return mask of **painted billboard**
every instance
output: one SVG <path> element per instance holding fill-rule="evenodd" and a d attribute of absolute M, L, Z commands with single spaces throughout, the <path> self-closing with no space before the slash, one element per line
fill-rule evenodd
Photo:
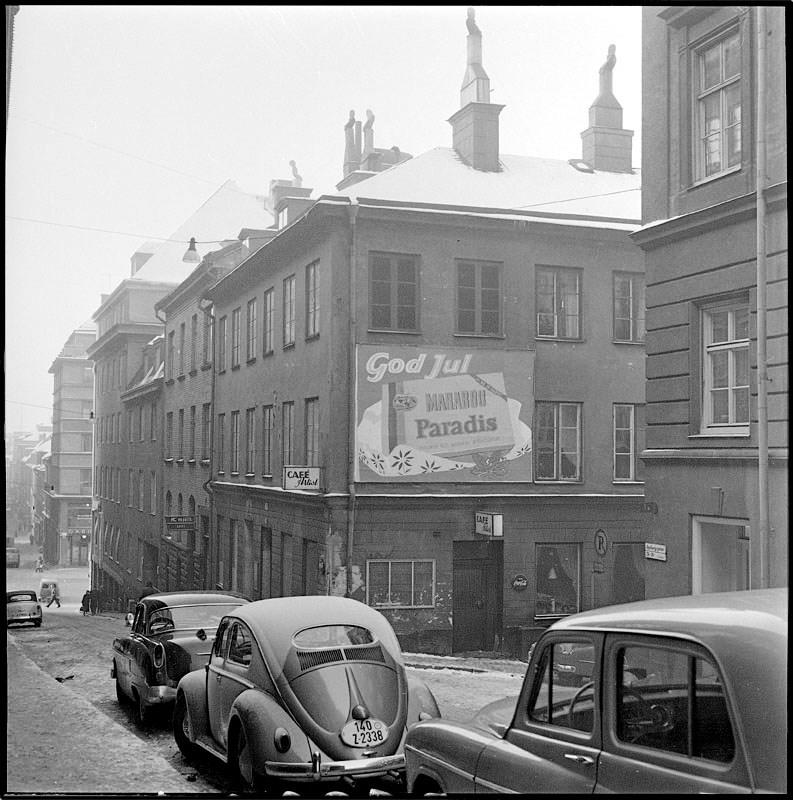
<path fill-rule="evenodd" d="M 356 357 L 356 482 L 439 482 L 532 481 L 531 429 L 534 352 L 527 350 L 358 345 Z"/>

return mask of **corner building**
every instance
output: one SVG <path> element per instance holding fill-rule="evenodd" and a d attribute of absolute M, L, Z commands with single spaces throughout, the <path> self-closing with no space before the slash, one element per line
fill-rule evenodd
<path fill-rule="evenodd" d="M 583 158 L 558 161 L 499 153 L 498 117 L 502 107 L 489 102 L 489 82 L 481 61 L 481 32 L 469 24 L 467 65 L 459 110 L 451 117 L 452 148 L 436 148 L 416 157 L 374 149 L 373 113 L 362 130 L 353 114 L 345 127 L 344 175 L 335 193 L 322 195 L 297 217 L 280 216 L 278 234 L 205 293 L 215 315 L 214 443 L 211 485 L 219 551 L 213 561 L 218 584 L 263 597 L 310 593 L 348 594 L 387 614 L 406 649 L 443 652 L 499 649 L 523 654 L 542 629 L 560 616 L 607 603 L 644 597 L 644 490 L 637 455 L 641 451 L 644 408 L 643 258 L 628 236 L 639 226 L 639 175 L 631 168 L 631 132 L 622 129 L 622 110 L 611 89 L 612 53 L 600 72 L 601 89 L 582 137 Z"/>

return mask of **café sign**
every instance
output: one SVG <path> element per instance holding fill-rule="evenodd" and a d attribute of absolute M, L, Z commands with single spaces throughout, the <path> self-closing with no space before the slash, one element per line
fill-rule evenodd
<path fill-rule="evenodd" d="M 475 532 L 478 534 L 497 537 L 503 537 L 503 515 L 490 513 L 475 512 Z"/>
<path fill-rule="evenodd" d="M 297 490 L 319 491 L 320 487 L 320 483 L 321 467 L 299 466 L 287 466 L 283 468 L 283 479 L 282 477 L 283 488 L 289 490 Z"/>
<path fill-rule="evenodd" d="M 165 516 L 166 528 L 169 530 L 195 530 L 195 515 L 190 515 L 188 516 Z"/>

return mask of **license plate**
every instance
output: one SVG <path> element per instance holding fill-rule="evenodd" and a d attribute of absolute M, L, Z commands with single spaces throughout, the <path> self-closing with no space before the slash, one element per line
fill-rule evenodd
<path fill-rule="evenodd" d="M 373 718 L 369 718 L 364 720 L 353 720 L 347 723 L 341 730 L 341 737 L 343 742 L 348 745 L 354 747 L 366 747 L 379 745 L 388 739 L 388 729 L 384 722 Z"/>

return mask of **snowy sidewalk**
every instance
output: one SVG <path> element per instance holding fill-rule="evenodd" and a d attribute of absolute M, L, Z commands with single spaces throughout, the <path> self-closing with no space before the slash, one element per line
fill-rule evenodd
<path fill-rule="evenodd" d="M 406 666 L 433 669 L 453 669 L 471 672 L 500 672 L 522 676 L 526 673 L 527 663 L 519 660 L 501 657 L 494 653 L 473 653 L 451 656 L 404 652 L 403 656 Z"/>

